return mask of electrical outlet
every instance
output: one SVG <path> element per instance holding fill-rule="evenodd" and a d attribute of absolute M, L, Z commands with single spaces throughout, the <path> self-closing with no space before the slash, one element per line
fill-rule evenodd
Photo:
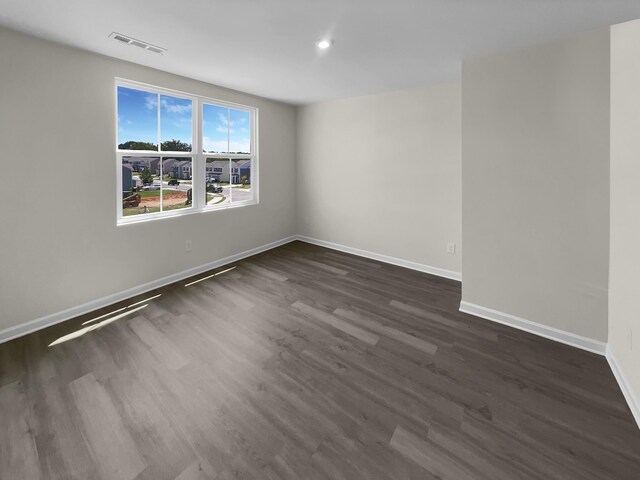
<path fill-rule="evenodd" d="M 192 241 L 190 240 L 186 240 L 185 243 L 185 252 L 191 252 L 192 250 Z"/>
<path fill-rule="evenodd" d="M 451 254 L 455 254 L 456 250 L 456 244 L 454 243 L 448 243 L 447 246 L 447 252 Z"/>

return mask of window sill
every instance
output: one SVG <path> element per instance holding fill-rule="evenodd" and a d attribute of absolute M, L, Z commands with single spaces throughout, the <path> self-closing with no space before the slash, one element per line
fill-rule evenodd
<path fill-rule="evenodd" d="M 123 226 L 157 221 L 170 219 L 197 214 L 207 213 L 238 208 L 247 206 L 256 205 L 260 202 L 256 200 L 248 200 L 248 201 L 212 206 L 208 206 L 198 209 L 192 208 L 181 211 L 174 211 L 158 213 L 146 214 L 118 218 L 117 223 L 118 227 Z"/>

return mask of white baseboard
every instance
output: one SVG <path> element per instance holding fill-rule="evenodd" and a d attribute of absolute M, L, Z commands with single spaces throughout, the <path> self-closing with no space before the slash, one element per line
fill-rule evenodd
<path fill-rule="evenodd" d="M 105 297 L 49 315 L 44 316 L 26 323 L 0 331 L 0 344 L 10 340 L 56 324 L 127 299 L 146 292 L 172 283 L 242 259 L 277 247 L 296 240 L 296 236 L 292 236 L 245 251 L 213 261 L 206 264 L 167 276 Z"/>
<path fill-rule="evenodd" d="M 633 415 L 638 426 L 640 429 L 640 402 L 626 378 L 610 346 L 607 346 L 606 357 L 612 371 L 616 380 L 619 385 L 622 392 Z"/>
<path fill-rule="evenodd" d="M 462 301 L 460 305 L 460 311 L 521 330 L 531 333 L 600 355 L 606 355 L 606 343 L 534 322 L 509 314 L 467 302 Z"/>
<path fill-rule="evenodd" d="M 297 240 L 316 245 L 375 260 L 419 271 L 454 280 L 461 281 L 461 273 L 439 268 L 402 259 L 355 248 L 327 241 L 300 235 L 296 235 Z"/>

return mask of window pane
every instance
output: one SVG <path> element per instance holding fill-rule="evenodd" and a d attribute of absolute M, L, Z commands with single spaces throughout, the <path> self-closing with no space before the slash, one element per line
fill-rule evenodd
<path fill-rule="evenodd" d="M 251 137 L 250 132 L 251 125 L 249 112 L 241 110 L 230 109 L 229 126 L 229 151 L 232 153 L 238 153 L 247 154 L 251 153 L 251 148 L 250 141 Z"/>
<path fill-rule="evenodd" d="M 161 187 L 159 174 L 160 164 L 160 157 L 130 157 L 124 156 L 122 159 L 122 185 L 123 207 L 123 216 L 127 216 L 145 214 L 159 212 L 161 203 L 160 192 Z"/>
<path fill-rule="evenodd" d="M 193 165 L 192 158 L 188 157 L 181 157 L 177 158 L 163 157 L 162 162 L 162 170 L 163 174 L 162 183 L 162 210 L 167 211 L 179 209 L 190 208 L 193 206 L 192 197 L 192 185 Z"/>
<path fill-rule="evenodd" d="M 118 86 L 117 90 L 118 102 L 118 148 L 124 150 L 158 150 L 158 94 Z"/>
<path fill-rule="evenodd" d="M 233 160 L 231 163 L 231 181 L 230 202 L 234 203 L 252 200 L 251 183 L 251 171 L 252 161 L 249 159 L 243 159 L 241 160 Z"/>
<path fill-rule="evenodd" d="M 205 170 L 206 180 L 206 189 L 207 193 L 206 202 L 207 206 L 220 204 L 229 203 L 229 189 L 230 167 L 230 159 L 207 158 Z"/>
<path fill-rule="evenodd" d="M 207 104 L 203 104 L 203 149 L 205 153 L 229 153 L 229 110 L 228 108 Z"/>
<path fill-rule="evenodd" d="M 160 95 L 161 148 L 162 151 L 191 151 L 192 133 L 192 100 L 185 99 L 164 95 Z"/>

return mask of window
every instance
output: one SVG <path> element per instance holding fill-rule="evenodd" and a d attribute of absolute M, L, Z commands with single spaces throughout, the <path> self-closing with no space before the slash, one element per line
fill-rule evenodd
<path fill-rule="evenodd" d="M 116 80 L 117 113 L 117 144 L 116 149 L 118 184 L 118 223 L 130 223 L 136 221 L 257 203 L 257 156 L 256 139 L 257 109 L 122 80 Z"/>
<path fill-rule="evenodd" d="M 251 137 L 251 112 L 235 108 L 203 103 L 203 147 L 207 155 L 206 162 L 206 175 L 210 182 L 219 183 L 225 193 L 225 198 L 216 200 L 217 205 L 245 203 L 252 200 L 252 189 L 250 181 L 251 175 L 252 142 Z M 241 174 L 240 165 L 245 166 Z"/>

